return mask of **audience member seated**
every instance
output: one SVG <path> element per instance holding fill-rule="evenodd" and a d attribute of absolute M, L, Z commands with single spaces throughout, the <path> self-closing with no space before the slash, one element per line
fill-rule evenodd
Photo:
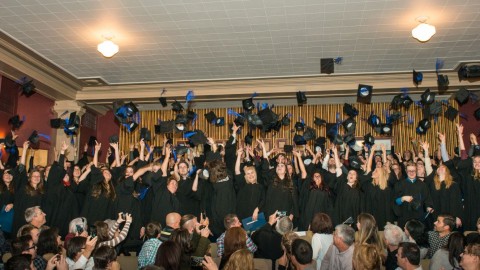
<path fill-rule="evenodd" d="M 333 242 L 333 227 L 331 218 L 327 214 L 323 213 L 316 213 L 313 217 L 312 221 L 310 225 L 310 229 L 314 234 L 312 238 L 312 246 L 313 254 L 312 259 L 317 261 L 317 268 L 321 268 L 321 263 L 328 249 Z"/>
<path fill-rule="evenodd" d="M 256 231 L 252 235 L 252 241 L 256 244 L 257 248 L 255 255 L 255 257 L 260 258 L 270 259 L 273 263 L 283 255 L 283 251 L 281 246 L 282 238 L 284 234 L 293 230 L 293 224 L 289 217 L 277 218 L 277 210 L 269 217 L 268 223 Z"/>
<path fill-rule="evenodd" d="M 291 260 L 295 270 L 315 270 L 315 264 L 312 260 L 313 253 L 311 245 L 305 240 L 301 239 L 295 239 L 292 243 L 291 250 L 292 248 L 292 253 Z M 279 265 L 278 269 L 282 269 Z"/>
<path fill-rule="evenodd" d="M 45 269 L 46 265 L 46 263 L 44 259 L 40 257 L 37 253 L 37 247 L 32 238 L 30 235 L 23 235 L 13 240 L 11 244 L 12 247 L 11 250 L 12 255 L 14 256 L 22 254 L 29 254 L 33 260 L 33 265 L 38 269 Z"/>
<path fill-rule="evenodd" d="M 201 254 L 197 256 L 204 256 L 209 248 L 210 242 L 208 238 L 211 232 L 208 226 L 208 219 L 204 221 L 203 220 L 199 223 L 194 215 L 187 214 L 187 215 L 182 216 L 180 224 L 181 228 L 188 230 L 189 234 L 190 234 L 191 244 L 195 254 Z"/>
<path fill-rule="evenodd" d="M 385 266 L 386 270 L 394 270 L 398 268 L 397 261 L 397 256 L 398 248 L 399 244 L 405 240 L 404 233 L 401 228 L 395 225 L 391 224 L 387 224 L 384 228 L 384 238 L 385 244 L 387 248 L 387 257 L 385 262 Z"/>
<path fill-rule="evenodd" d="M 399 267 L 403 270 L 422 270 L 422 267 L 420 265 L 420 250 L 417 244 L 409 242 L 403 242 L 399 244 L 399 246 L 397 254 L 397 262 Z"/>
<path fill-rule="evenodd" d="M 140 252 L 138 256 L 138 268 L 141 268 L 147 265 L 154 264 L 157 251 L 159 247 L 162 243 L 159 239 L 161 231 L 161 224 L 158 222 L 151 222 L 146 226 L 145 233 L 147 239 L 144 243 Z"/>
<path fill-rule="evenodd" d="M 242 223 L 238 219 L 237 215 L 233 214 L 229 214 L 225 216 L 224 220 L 224 224 L 225 228 L 227 231 L 231 228 L 236 227 L 241 227 Z M 223 232 L 217 240 L 216 242 L 217 244 L 217 255 L 218 257 L 222 257 L 224 252 L 224 240 L 226 232 Z M 254 253 L 257 249 L 257 247 L 253 242 L 249 236 L 247 234 L 246 239 L 246 248 L 251 251 L 250 252 Z"/>
<path fill-rule="evenodd" d="M 80 236 L 77 236 L 70 239 L 67 244 L 66 249 L 66 254 L 67 258 L 66 259 L 69 269 L 90 269 L 94 266 L 94 262 L 91 256 L 94 249 L 97 241 L 97 237 L 92 238 L 90 237 L 88 238 Z"/>
<path fill-rule="evenodd" d="M 27 223 L 32 225 L 40 230 L 42 230 L 44 225 L 46 222 L 46 215 L 41 209 L 38 205 L 33 207 L 27 208 L 25 211 L 25 220 Z"/>
<path fill-rule="evenodd" d="M 225 233 L 224 240 L 223 239 L 224 245 L 224 253 L 222 257 L 221 256 L 221 261 L 219 267 L 221 269 L 223 269 L 225 264 L 229 259 L 231 255 L 237 250 L 247 248 L 246 239 L 247 241 L 247 235 L 244 229 L 236 225 L 236 227 L 232 227 L 228 229 Z"/>
<path fill-rule="evenodd" d="M 428 231 L 428 240 L 430 248 L 429 247 L 428 258 L 432 258 L 433 254 L 439 249 L 447 245 L 449 237 L 455 227 L 455 219 L 453 216 L 445 214 L 440 214 L 437 219 L 434 223 L 434 231 Z"/>
<path fill-rule="evenodd" d="M 30 254 L 20 254 L 12 256 L 8 261 L 7 261 L 5 266 L 5 270 L 17 270 L 36 269 L 36 268 L 33 264 L 32 255 Z"/>
<path fill-rule="evenodd" d="M 80 217 L 72 220 L 69 224 L 69 232 L 65 237 L 64 242 L 64 246 L 66 249 L 69 240 L 74 237 L 79 236 L 87 237 L 88 235 L 88 225 L 86 218 L 82 217 Z"/>
<path fill-rule="evenodd" d="M 468 244 L 465 248 L 463 253 L 462 254 L 460 264 L 463 270 L 480 270 L 480 243 L 471 243 L 473 244 Z"/>
<path fill-rule="evenodd" d="M 480 240 L 480 216 L 477 220 L 476 225 L 477 230 L 471 232 L 466 235 L 466 243 L 474 243 L 478 241 L 479 238 Z"/>
<path fill-rule="evenodd" d="M 282 244 L 281 244 L 283 252 L 283 256 L 276 261 L 276 264 L 280 266 L 284 269 L 293 269 L 293 264 L 291 260 L 292 252 L 292 243 L 295 239 L 299 239 L 299 236 L 294 232 L 288 232 L 283 235 L 282 240 Z"/>
<path fill-rule="evenodd" d="M 352 262 L 354 247 L 355 233 L 354 229 L 349 226 L 344 224 L 336 225 L 333 235 L 333 244 L 329 248 L 322 262 L 321 267 L 322 270 L 335 269 L 352 270 Z"/>
<path fill-rule="evenodd" d="M 105 245 L 106 246 L 101 246 L 96 249 L 93 254 L 94 265 L 93 269 L 98 270 L 120 270 L 120 265 L 117 261 L 117 255 L 115 249 L 112 247 Z"/>
<path fill-rule="evenodd" d="M 57 254 L 62 254 L 62 247 L 61 249 L 62 243 L 60 235 L 59 237 L 59 232 L 57 228 L 49 228 L 40 232 L 39 239 L 37 245 L 37 251 L 38 255 L 42 257 L 45 261 L 45 263 L 53 256 Z"/>
<path fill-rule="evenodd" d="M 22 226 L 18 229 L 17 236 L 18 237 L 25 235 L 29 235 L 31 236 L 33 241 L 34 241 L 34 244 L 37 244 L 40 232 L 40 230 L 34 226 L 30 224 L 26 224 Z"/>
<path fill-rule="evenodd" d="M 381 254 L 382 258 L 382 261 L 386 261 L 385 260 L 383 243 L 379 236 L 378 229 L 375 218 L 370 214 L 366 213 L 362 213 L 358 215 L 357 219 L 358 239 L 357 244 L 368 244 L 377 247 L 378 254 Z"/>
<path fill-rule="evenodd" d="M 125 239 L 128 233 L 130 225 L 132 221 L 132 216 L 128 213 L 125 214 L 125 220 L 123 216 L 123 213 L 119 213 L 116 221 L 113 226 L 109 226 L 105 221 L 99 221 L 95 222 L 95 226 L 98 239 L 97 242 L 97 246 L 106 246 L 115 247 Z M 121 232 L 116 237 L 116 233 L 120 224 L 124 222 L 125 223 Z"/>
<path fill-rule="evenodd" d="M 160 239 L 163 243 L 164 242 L 171 239 L 171 235 L 174 230 L 180 228 L 180 224 L 181 218 L 180 214 L 173 212 L 174 213 L 169 213 L 166 217 L 166 226 L 161 232 Z"/>
<path fill-rule="evenodd" d="M 182 249 L 180 245 L 176 242 L 171 240 L 167 240 L 160 245 L 156 254 L 155 265 L 161 267 L 166 270 L 176 270 L 180 269 L 181 260 L 182 254 Z"/>
<path fill-rule="evenodd" d="M 191 263 L 191 257 L 201 257 L 205 256 L 208 249 L 210 243 L 207 238 L 210 232 L 208 228 L 202 230 L 202 234 L 200 240 L 196 243 L 198 243 L 196 247 L 191 233 L 186 229 L 182 228 L 174 231 L 172 235 L 172 240 L 180 245 L 182 253 L 180 264 L 180 269 L 190 269 Z M 193 236 L 197 235 L 193 232 Z"/>
<path fill-rule="evenodd" d="M 413 219 L 406 222 L 404 230 L 407 238 L 408 238 L 408 242 L 416 243 L 420 249 L 420 253 L 421 259 L 425 259 L 427 255 L 429 248 L 428 235 L 425 231 L 425 227 L 423 223 L 417 220 Z"/>
<path fill-rule="evenodd" d="M 443 247 L 436 251 L 432 258 L 430 262 L 430 270 L 445 269 L 458 269 L 461 256 L 464 250 L 465 244 L 465 238 L 463 234 L 459 232 L 454 232 L 450 235 L 447 246 Z"/>
<path fill-rule="evenodd" d="M 354 269 L 363 270 L 379 270 L 382 264 L 382 255 L 378 251 L 377 247 L 375 245 L 367 244 L 359 244 L 355 245 L 352 262 Z"/>

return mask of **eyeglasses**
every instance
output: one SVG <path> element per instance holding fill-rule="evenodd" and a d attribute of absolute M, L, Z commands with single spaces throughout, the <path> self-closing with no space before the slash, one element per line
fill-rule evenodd
<path fill-rule="evenodd" d="M 36 249 L 37 247 L 35 244 L 34 245 L 30 247 L 25 250 L 26 251 L 33 249 Z"/>

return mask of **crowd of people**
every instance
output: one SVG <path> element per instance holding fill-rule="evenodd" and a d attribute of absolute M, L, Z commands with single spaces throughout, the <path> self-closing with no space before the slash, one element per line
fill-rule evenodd
<path fill-rule="evenodd" d="M 140 269 L 194 269 L 202 266 L 208 269 L 253 269 L 254 258 L 270 259 L 277 269 L 379 269 L 382 264 L 388 269 L 418 269 L 421 259 L 431 259 L 430 269 L 480 269 L 480 208 L 476 199 L 480 197 L 480 153 L 475 133 L 470 135 L 470 149 L 465 149 L 462 126 L 457 124 L 458 152 L 448 153 L 444 134 L 438 133 L 439 147 L 433 150 L 427 142 L 420 142 L 418 148 L 401 153 L 388 152 L 385 146 L 372 143 L 357 151 L 347 145 L 323 144 L 313 149 L 308 146 L 267 150 L 262 138 L 239 145 L 238 128 L 233 122 L 232 133 L 224 145 L 216 144 L 212 138 L 191 140 L 188 146 L 175 146 L 166 137 L 160 152 L 153 146 L 148 146 L 143 138 L 136 144 L 131 144 L 127 155 L 114 139 L 107 148 L 95 141 L 92 158 L 88 156 L 89 146 L 85 144 L 83 156 L 75 163 L 65 159 L 65 153 L 74 150 L 64 142 L 54 163 L 45 167 L 35 166 L 32 158 L 27 161 L 31 142 L 25 141 L 15 162 L 1 163 L 0 201 L 3 208 L 1 218 L 4 243 L 2 253 L 9 252 L 12 258 L 4 262 L 6 269 L 103 269 L 119 269 L 116 254 L 136 252 Z M 260 220 L 265 216 L 265 225 L 252 232 L 242 229 L 242 219 Z M 106 160 L 100 163 L 99 152 L 108 151 Z M 217 242 L 217 254 L 211 254 L 211 242 Z M 310 237 L 301 237 L 300 231 L 312 232 Z M 464 237 L 464 231 L 475 231 Z"/>

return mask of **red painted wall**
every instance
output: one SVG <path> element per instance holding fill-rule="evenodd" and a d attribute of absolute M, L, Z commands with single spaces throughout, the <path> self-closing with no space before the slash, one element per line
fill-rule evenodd
<path fill-rule="evenodd" d="M 118 123 L 113 119 L 115 118 L 112 110 L 109 110 L 105 115 L 97 117 L 97 141 L 102 144 L 102 150 L 100 154 L 99 159 L 103 162 L 105 159 L 105 154 L 109 145 L 109 137 L 112 135 L 118 135 L 120 127 Z M 88 140 L 88 138 L 85 139 Z"/>
<path fill-rule="evenodd" d="M 13 81 L 0 75 L 0 138 L 5 138 L 10 132 L 10 127 L 7 121 L 16 114 L 18 96 L 20 95 L 19 85 Z M 2 152 L 2 157 L 1 159 L 4 163 L 7 159 L 7 155 L 4 149 L 0 149 Z"/>
<path fill-rule="evenodd" d="M 477 139 L 480 143 L 480 121 L 476 120 L 474 116 L 473 115 L 475 110 L 479 108 L 480 108 L 480 101 L 476 102 L 478 103 L 473 103 L 470 99 L 469 102 L 468 102 L 460 107 L 460 113 L 466 116 L 467 120 L 461 117 L 460 123 L 464 126 L 464 138 L 465 146 L 468 151 L 470 144 L 469 136 L 472 133 L 476 134 L 477 138 Z M 476 94 L 480 96 L 480 92 L 477 91 Z"/>

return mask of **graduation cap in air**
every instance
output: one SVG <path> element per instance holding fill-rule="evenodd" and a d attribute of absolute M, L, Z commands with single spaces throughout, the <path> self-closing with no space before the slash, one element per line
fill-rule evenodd
<path fill-rule="evenodd" d="M 398 109 L 403 106 L 404 107 L 408 110 L 413 103 L 413 101 L 408 95 L 404 94 L 399 94 L 395 96 L 394 97 L 390 105 L 393 109 Z"/>
<path fill-rule="evenodd" d="M 109 143 L 118 143 L 119 141 L 119 136 L 117 135 L 111 135 L 109 138 Z"/>
<path fill-rule="evenodd" d="M 429 88 L 427 88 L 421 96 L 421 103 L 424 105 L 428 105 L 432 104 L 435 100 L 435 93 L 431 92 Z"/>
<path fill-rule="evenodd" d="M 68 135 L 74 135 L 78 129 L 80 124 L 80 119 L 76 112 L 72 112 L 69 117 L 69 118 L 65 120 L 64 125 L 64 132 Z"/>
<path fill-rule="evenodd" d="M 245 115 L 244 113 L 240 113 L 234 120 L 234 123 L 238 126 L 240 127 L 244 126 L 246 118 L 245 119 Z"/>
<path fill-rule="evenodd" d="M 391 135 L 392 131 L 392 126 L 391 124 L 383 123 L 380 127 L 380 134 L 385 135 Z"/>
<path fill-rule="evenodd" d="M 413 69 L 412 75 L 413 75 L 412 77 L 414 78 L 412 78 L 415 85 L 419 85 L 423 80 L 423 74 L 422 72 L 418 72 L 414 70 Z"/>
<path fill-rule="evenodd" d="M 315 125 L 319 126 L 324 125 L 326 124 L 326 120 L 322 119 L 318 117 L 315 117 L 314 122 Z"/>
<path fill-rule="evenodd" d="M 333 136 L 333 141 L 332 139 L 333 144 L 338 145 L 342 145 L 343 143 L 343 139 L 341 135 L 339 134 L 337 134 Z"/>
<path fill-rule="evenodd" d="M 271 131 L 272 129 L 276 124 L 279 119 L 279 116 L 272 111 L 269 107 L 267 107 L 262 110 L 258 112 L 258 116 L 259 116 L 262 122 L 263 126 L 262 125 L 262 130 L 266 132 Z"/>
<path fill-rule="evenodd" d="M 480 122 L 480 108 L 478 108 L 478 109 L 474 111 L 474 116 L 478 122 L 479 120 Z"/>
<path fill-rule="evenodd" d="M 167 102 L 167 98 L 163 97 L 161 97 L 160 96 L 159 101 L 162 107 L 166 107 L 168 106 Z"/>
<path fill-rule="evenodd" d="M 321 73 L 324 74 L 329 74 L 334 73 L 334 59 L 332 58 L 322 58 L 320 59 Z"/>
<path fill-rule="evenodd" d="M 179 131 L 184 131 L 186 127 L 188 121 L 186 115 L 180 113 L 176 115 L 175 122 L 175 128 Z"/>
<path fill-rule="evenodd" d="M 0 143 L 4 143 L 6 148 L 8 149 L 14 147 L 15 145 L 15 140 L 14 142 L 13 137 L 11 133 L 8 133 L 5 138 L 1 139 L 0 138 Z"/>
<path fill-rule="evenodd" d="M 343 112 L 347 115 L 353 118 L 354 117 L 358 115 L 358 110 L 350 104 L 346 103 L 345 103 L 343 107 Z"/>
<path fill-rule="evenodd" d="M 436 102 L 432 103 L 429 107 L 430 115 L 431 115 L 435 116 L 440 114 L 442 111 L 442 104 L 439 102 Z"/>
<path fill-rule="evenodd" d="M 224 117 L 219 117 L 215 119 L 215 125 L 216 127 L 220 127 L 225 125 L 225 121 Z"/>
<path fill-rule="evenodd" d="M 247 145 L 252 145 L 253 140 L 253 136 L 251 132 L 248 132 L 245 136 L 244 138 L 246 146 Z"/>
<path fill-rule="evenodd" d="M 369 85 L 358 84 L 357 95 L 357 102 L 360 103 L 370 104 L 371 103 L 373 88 L 373 86 Z"/>
<path fill-rule="evenodd" d="M 293 140 L 293 141 L 295 144 L 296 145 L 306 145 L 307 143 L 307 142 L 303 136 L 298 134 L 295 134 Z"/>
<path fill-rule="evenodd" d="M 276 122 L 275 123 L 272 127 L 273 130 L 277 132 L 279 132 L 282 126 L 282 122 L 280 120 Z"/>
<path fill-rule="evenodd" d="M 334 136 L 338 133 L 338 127 L 336 123 L 327 123 L 326 126 L 326 134 L 327 138 L 328 138 L 332 141 L 334 140 Z"/>
<path fill-rule="evenodd" d="M 293 150 L 293 145 L 284 145 L 284 149 L 283 149 L 285 153 L 291 153 Z"/>
<path fill-rule="evenodd" d="M 34 94 L 35 86 L 32 79 L 28 79 L 27 77 L 24 77 L 19 80 L 21 81 L 17 81 L 20 85 L 20 89 L 22 94 L 28 97 L 29 97 Z"/>
<path fill-rule="evenodd" d="M 372 111 L 370 115 L 367 120 L 367 122 L 370 126 L 375 128 L 376 127 L 380 125 L 381 123 L 380 118 Z"/>
<path fill-rule="evenodd" d="M 291 122 L 290 117 L 291 116 L 287 113 L 288 114 L 285 114 L 281 120 L 282 125 L 285 126 L 289 126 Z"/>
<path fill-rule="evenodd" d="M 348 157 L 349 161 L 350 167 L 357 170 L 361 168 L 362 163 L 358 157 L 357 155 L 352 155 Z"/>
<path fill-rule="evenodd" d="M 307 126 L 305 132 L 304 130 L 303 136 L 306 141 L 310 141 L 315 139 L 316 135 L 316 133 L 314 129 L 310 127 Z"/>
<path fill-rule="evenodd" d="M 399 112 L 394 112 L 392 113 L 387 116 L 386 123 L 388 124 L 392 124 L 396 122 L 402 118 L 403 117 L 401 113 Z"/>
<path fill-rule="evenodd" d="M 194 145 L 206 144 L 208 142 L 207 138 L 202 130 L 193 130 L 195 131 L 191 131 L 185 132 L 184 137 L 189 139 L 190 142 Z"/>
<path fill-rule="evenodd" d="M 300 106 L 301 106 L 305 104 L 307 104 L 307 98 L 305 94 L 305 92 L 299 91 L 296 94 L 297 101 L 297 105 Z"/>
<path fill-rule="evenodd" d="M 318 137 L 317 139 L 316 137 L 314 144 L 315 148 L 320 147 L 321 149 L 325 149 L 326 139 L 325 137 Z"/>
<path fill-rule="evenodd" d="M 147 129 L 149 128 L 141 128 L 140 131 L 140 139 L 144 139 L 144 141 L 151 141 L 151 134 L 150 130 Z"/>
<path fill-rule="evenodd" d="M 458 110 L 452 107 L 453 106 L 448 106 L 447 110 L 444 113 L 444 117 L 451 121 L 454 121 L 458 114 Z"/>
<path fill-rule="evenodd" d="M 94 136 L 90 136 L 87 144 L 88 146 L 93 147 L 96 145 L 97 138 Z"/>
<path fill-rule="evenodd" d="M 356 121 L 352 118 L 350 117 L 343 121 L 342 125 L 346 133 L 350 133 L 350 134 L 355 132 L 356 126 Z"/>
<path fill-rule="evenodd" d="M 172 133 L 175 127 L 175 123 L 173 120 L 169 120 L 167 121 L 162 121 L 158 124 L 160 125 L 155 125 L 155 134 L 159 134 Z"/>
<path fill-rule="evenodd" d="M 197 115 L 194 111 L 188 110 L 186 116 L 188 121 L 192 121 L 196 120 L 197 116 Z"/>
<path fill-rule="evenodd" d="M 181 156 L 187 153 L 188 151 L 188 147 L 184 145 L 179 145 L 175 147 L 175 151 L 177 156 Z"/>
<path fill-rule="evenodd" d="M 215 119 L 217 118 L 216 114 L 212 111 L 209 112 L 205 114 L 204 115 L 208 123 L 214 123 Z"/>
<path fill-rule="evenodd" d="M 56 119 L 50 119 L 50 124 L 51 128 L 61 128 L 64 122 L 63 123 L 63 119 L 59 118 L 54 118 Z"/>
<path fill-rule="evenodd" d="M 8 124 L 12 127 L 12 131 L 13 130 L 20 128 L 24 121 L 20 119 L 19 115 L 15 115 L 8 120 Z"/>
<path fill-rule="evenodd" d="M 47 139 L 48 140 L 50 140 L 50 137 L 44 134 L 39 134 L 35 129 L 31 134 L 28 139 L 29 142 L 34 145 L 38 144 L 40 137 L 43 137 Z"/>
<path fill-rule="evenodd" d="M 176 100 L 171 104 L 172 108 L 173 111 L 178 113 L 183 111 L 184 109 L 183 105 L 179 102 Z"/>
<path fill-rule="evenodd" d="M 343 140 L 346 144 L 350 146 L 356 143 L 356 139 L 354 135 L 352 134 L 348 134 L 344 136 Z"/>
<path fill-rule="evenodd" d="M 247 119 L 247 122 L 251 125 L 257 127 L 259 127 L 263 125 L 263 123 L 259 116 L 256 114 L 252 114 L 250 113 L 246 115 Z"/>
<path fill-rule="evenodd" d="M 437 82 L 438 90 L 440 91 L 444 91 L 448 89 L 449 83 L 448 75 L 438 74 L 437 77 Z"/>
<path fill-rule="evenodd" d="M 374 144 L 375 142 L 375 138 L 370 134 L 372 133 L 368 133 L 364 135 L 364 141 L 365 145 L 370 146 Z"/>
<path fill-rule="evenodd" d="M 430 120 L 425 118 L 426 119 L 422 119 L 418 124 L 416 130 L 417 134 L 425 134 L 430 127 L 431 127 L 431 123 Z"/>
<path fill-rule="evenodd" d="M 255 107 L 255 105 L 253 101 L 253 98 L 257 96 L 257 94 L 258 93 L 254 92 L 251 97 L 246 99 L 242 100 L 242 106 L 244 110 L 248 112 L 252 111 Z"/>
<path fill-rule="evenodd" d="M 296 122 L 294 128 L 295 126 L 295 130 L 298 131 L 303 131 L 305 127 L 304 123 L 300 122 Z"/>
<path fill-rule="evenodd" d="M 469 89 L 468 91 L 465 87 L 461 87 L 455 94 L 455 99 L 458 103 L 458 104 L 462 105 L 468 102 L 470 94 Z"/>

